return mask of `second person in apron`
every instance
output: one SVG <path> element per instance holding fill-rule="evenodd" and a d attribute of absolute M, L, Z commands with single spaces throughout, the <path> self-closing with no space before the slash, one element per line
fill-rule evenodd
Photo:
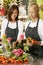
<path fill-rule="evenodd" d="M 27 22 L 26 23 L 25 29 L 26 31 L 25 32 L 26 38 L 31 37 L 31 38 L 36 40 L 36 44 L 29 43 L 32 44 L 29 49 L 30 53 L 34 56 L 43 56 L 43 28 L 42 30 L 43 26 L 43 21 L 40 19 L 39 14 L 39 8 L 37 4 L 35 3 L 31 3 L 29 6 L 28 11 L 29 9 L 28 13 L 29 11 L 29 16 L 30 20 Z"/>

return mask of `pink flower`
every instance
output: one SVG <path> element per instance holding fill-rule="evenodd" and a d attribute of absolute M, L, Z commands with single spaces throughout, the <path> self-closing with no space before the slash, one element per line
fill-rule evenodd
<path fill-rule="evenodd" d="M 7 38 L 8 43 L 9 42 L 13 39 L 9 37 L 10 38 Z"/>
<path fill-rule="evenodd" d="M 18 50 L 16 49 L 15 49 L 11 52 L 17 56 L 19 56 Z"/>
<path fill-rule="evenodd" d="M 20 40 L 23 40 L 24 38 L 24 34 L 21 34 L 20 36 Z"/>
<path fill-rule="evenodd" d="M 16 49 L 12 51 L 14 54 L 17 53 L 17 49 Z"/>
<path fill-rule="evenodd" d="M 17 56 L 21 56 L 23 54 L 23 50 L 20 48 L 21 49 L 17 49 L 13 50 L 13 54 L 15 54 Z"/>
<path fill-rule="evenodd" d="M 23 50 L 20 48 L 19 47 L 18 52 L 21 56 L 23 54 Z"/>

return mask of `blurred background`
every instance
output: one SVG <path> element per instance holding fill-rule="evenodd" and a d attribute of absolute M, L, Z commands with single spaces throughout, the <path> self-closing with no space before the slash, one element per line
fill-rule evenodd
<path fill-rule="evenodd" d="M 39 5 L 40 13 L 39 11 L 40 17 L 43 21 L 43 0 L 0 0 L 0 36 L 1 34 L 1 24 L 4 18 L 7 18 L 7 16 L 9 8 L 10 7 L 14 4 L 16 4 L 19 8 L 19 19 L 23 21 L 23 24 L 26 24 L 24 22 L 27 20 L 29 20 L 28 13 L 28 5 L 33 2 L 37 3 Z"/>

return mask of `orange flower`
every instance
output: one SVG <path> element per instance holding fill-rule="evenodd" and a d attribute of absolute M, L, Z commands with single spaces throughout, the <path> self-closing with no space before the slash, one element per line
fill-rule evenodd
<path fill-rule="evenodd" d="M 1 59 L 0 57 L 0 61 L 1 63 Z"/>
<path fill-rule="evenodd" d="M 0 56 L 4 59 L 6 59 L 6 57 L 4 56 Z"/>
<path fill-rule="evenodd" d="M 3 64 L 7 64 L 7 63 L 4 59 L 2 62 Z"/>
<path fill-rule="evenodd" d="M 6 37 L 6 34 L 3 34 L 3 37 Z"/>
<path fill-rule="evenodd" d="M 31 42 L 32 44 L 36 44 L 36 40 L 32 39 Z"/>
<path fill-rule="evenodd" d="M 22 60 L 15 60 L 15 64 L 20 65 L 22 65 Z"/>
<path fill-rule="evenodd" d="M 16 59 L 15 64 L 19 64 L 19 60 L 17 60 Z"/>
<path fill-rule="evenodd" d="M 30 36 L 29 38 L 28 36 L 27 41 L 31 43 L 32 38 Z"/>
<path fill-rule="evenodd" d="M 26 64 L 28 64 L 29 60 L 28 62 L 28 59 L 25 59 L 24 62 Z"/>
<path fill-rule="evenodd" d="M 24 61 L 20 60 L 19 61 L 19 65 L 22 65 L 22 62 Z"/>
<path fill-rule="evenodd" d="M 11 63 L 14 63 L 15 61 L 15 59 L 14 58 L 10 58 L 7 60 Z"/>

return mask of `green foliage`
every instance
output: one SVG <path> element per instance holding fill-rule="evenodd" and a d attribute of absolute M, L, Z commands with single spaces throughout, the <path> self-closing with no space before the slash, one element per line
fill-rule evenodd
<path fill-rule="evenodd" d="M 29 51 L 29 48 L 26 44 L 24 47 L 24 51 Z"/>
<path fill-rule="evenodd" d="M 13 3 L 14 0 L 4 0 L 4 6 L 6 10 L 6 15 L 8 12 L 9 6 L 12 2 Z"/>
<path fill-rule="evenodd" d="M 7 41 L 6 34 L 4 37 L 4 34 L 2 40 L 5 50 L 9 52 L 10 50 L 9 42 Z"/>
<path fill-rule="evenodd" d="M 4 53 L 2 52 L 4 51 L 0 49 L 0 54 Z"/>

